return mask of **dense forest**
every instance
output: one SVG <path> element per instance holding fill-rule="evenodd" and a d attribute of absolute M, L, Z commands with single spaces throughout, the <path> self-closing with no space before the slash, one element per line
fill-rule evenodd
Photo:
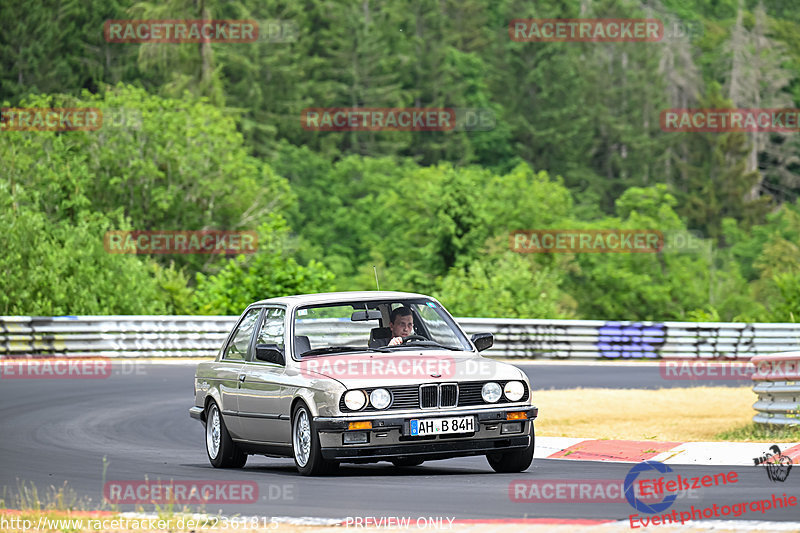
<path fill-rule="evenodd" d="M 293 293 L 375 289 L 375 271 L 382 289 L 424 292 L 438 298 L 457 316 L 655 320 L 796 321 L 800 315 L 800 146 L 798 132 L 665 132 L 658 119 L 662 110 L 680 108 L 800 108 L 800 3 L 787 0 L 353 0 L 167 0 L 163 2 L 124 0 L 6 1 L 0 6 L 0 102 L 4 108 L 97 108 L 105 117 L 101 129 L 82 131 L 13 131 L 0 125 L 0 315 L 129 314 L 237 314 L 252 300 Z M 653 229 L 699 235 L 706 245 L 696 250 L 663 250 L 657 253 L 516 253 L 509 245 L 509 234 L 520 229 Z M 304 108 L 474 108 L 493 116 L 492 127 L 443 131 L 313 131 L 300 121 Z M 112 230 L 203 230 L 258 231 L 258 252 L 243 255 L 113 254 L 104 249 L 103 235 Z M 509 22 L 529 18 L 648 18 L 662 20 L 666 32 L 659 42 L 524 42 L 510 38 Z M 255 20 L 279 29 L 252 42 L 151 43 L 110 42 L 104 32 L 106 20 Z"/>

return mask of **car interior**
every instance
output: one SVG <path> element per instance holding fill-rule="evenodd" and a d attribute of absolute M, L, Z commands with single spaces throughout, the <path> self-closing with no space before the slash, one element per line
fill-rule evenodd
<path fill-rule="evenodd" d="M 374 306 L 381 312 L 380 326 L 373 328 L 370 333 L 368 344 L 369 348 L 385 346 L 380 340 L 391 338 L 391 331 L 389 327 L 391 310 L 404 304 L 391 304 L 385 303 Z M 414 334 L 429 338 L 422 322 L 418 314 L 414 308 L 410 307 L 412 313 L 414 324 Z"/>
<path fill-rule="evenodd" d="M 367 339 L 366 346 L 373 348 L 386 346 L 386 339 L 391 339 L 391 331 L 389 327 L 391 310 L 405 304 L 396 303 L 376 303 L 368 306 L 368 311 L 359 309 L 354 307 L 354 312 L 351 320 L 357 321 L 374 320 L 378 320 L 378 326 L 372 328 Z M 296 358 L 300 358 L 302 354 L 319 346 L 311 346 L 311 341 L 307 335 L 295 335 L 294 352 Z M 414 322 L 414 334 L 422 336 L 426 338 L 430 338 L 425 327 L 416 310 L 410 306 Z M 380 318 L 370 318 L 367 313 L 377 311 L 380 313 Z"/>

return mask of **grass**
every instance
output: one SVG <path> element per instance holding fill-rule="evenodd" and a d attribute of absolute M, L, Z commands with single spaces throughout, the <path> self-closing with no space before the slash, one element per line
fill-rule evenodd
<path fill-rule="evenodd" d="M 79 498 L 76 492 L 68 486 L 66 482 L 60 487 L 51 486 L 42 494 L 33 482 L 18 481 L 16 491 L 12 492 L 5 487 L 0 498 L 0 509 L 22 509 L 34 511 L 68 511 L 88 508 L 90 504 L 89 500 Z"/>
<path fill-rule="evenodd" d="M 721 440 L 739 441 L 760 442 L 800 442 L 800 426 L 788 427 L 767 427 L 757 424 L 751 423 L 744 426 L 721 432 L 716 436 Z"/>
<path fill-rule="evenodd" d="M 753 424 L 752 419 L 756 412 L 752 407 L 758 397 L 750 387 L 695 387 L 652 390 L 624 389 L 576 389 L 534 392 L 534 403 L 540 410 L 536 425 L 536 436 L 581 437 L 603 439 L 671 441 L 714 441 L 785 442 L 800 442 L 800 429 L 767 430 Z"/>

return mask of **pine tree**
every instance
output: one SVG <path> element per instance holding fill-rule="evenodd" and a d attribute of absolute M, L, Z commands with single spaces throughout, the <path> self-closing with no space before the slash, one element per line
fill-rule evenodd
<path fill-rule="evenodd" d="M 757 7 L 753 15 L 752 27 L 748 29 L 745 20 L 744 0 L 740 0 L 736 21 L 731 30 L 730 42 L 728 47 L 732 55 L 730 72 L 727 82 L 728 95 L 736 108 L 791 108 L 791 96 L 783 90 L 789 85 L 790 76 L 782 66 L 787 60 L 783 47 L 767 36 L 769 29 L 769 20 L 761 2 Z M 782 133 L 758 132 L 746 132 L 750 147 L 747 160 L 747 171 L 759 171 L 759 159 L 773 164 L 778 163 L 774 173 L 780 186 L 790 176 L 795 178 L 793 185 L 797 184 L 797 176 L 786 169 L 793 160 L 791 155 L 788 151 L 787 135 Z M 764 192 L 763 174 L 759 172 L 759 179 L 748 193 L 750 199 L 755 199 Z"/>
<path fill-rule="evenodd" d="M 760 178 L 757 171 L 748 169 L 749 146 L 745 134 L 741 132 L 712 133 L 687 132 L 682 134 L 686 148 L 686 158 L 675 161 L 680 177 L 676 182 L 680 208 L 679 212 L 687 221 L 687 227 L 700 230 L 706 235 L 716 239 L 721 235 L 722 220 L 726 217 L 732 217 L 740 221 L 747 227 L 762 220 L 768 208 L 768 198 L 751 199 L 749 193 Z M 713 84 L 708 95 L 699 101 L 700 108 L 721 109 L 730 107 L 730 101 L 722 98 L 719 85 Z"/>

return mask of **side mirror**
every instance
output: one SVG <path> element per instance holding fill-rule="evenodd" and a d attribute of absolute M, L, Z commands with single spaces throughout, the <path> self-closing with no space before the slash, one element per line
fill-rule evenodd
<path fill-rule="evenodd" d="M 281 365 L 285 365 L 285 358 L 283 353 L 277 344 L 258 344 L 256 347 L 256 352 L 255 356 L 257 360 L 274 363 Z"/>
<path fill-rule="evenodd" d="M 489 348 L 493 345 L 493 334 L 489 333 L 479 333 L 472 335 L 471 340 L 479 352 L 485 350 Z"/>

